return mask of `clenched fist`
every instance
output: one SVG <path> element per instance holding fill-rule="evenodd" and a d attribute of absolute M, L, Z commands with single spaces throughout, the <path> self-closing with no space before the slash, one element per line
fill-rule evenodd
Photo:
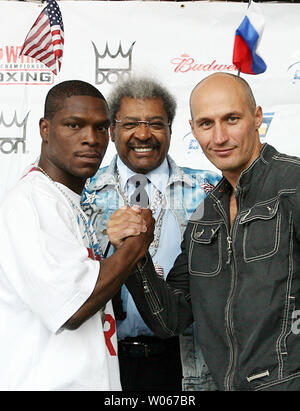
<path fill-rule="evenodd" d="M 142 249 L 149 246 L 153 240 L 153 234 L 155 221 L 152 215 L 151 209 L 142 209 L 137 206 L 130 207 L 124 206 L 111 215 L 110 219 L 107 225 L 107 231 L 110 242 L 116 248 L 121 247 L 126 239 L 132 238 L 133 242 L 132 247 L 137 246 L 139 242 Z M 134 236 L 137 240 L 133 241 Z"/>

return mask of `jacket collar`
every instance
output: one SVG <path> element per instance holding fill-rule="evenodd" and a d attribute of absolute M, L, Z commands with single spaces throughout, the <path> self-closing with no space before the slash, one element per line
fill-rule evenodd
<path fill-rule="evenodd" d="M 99 190 L 108 185 L 116 186 L 117 184 L 116 176 L 117 164 L 117 155 L 115 155 L 112 160 L 110 164 L 106 167 L 99 169 L 97 173 L 91 178 L 87 180 L 86 186 L 91 190 Z M 168 182 L 168 186 L 176 182 L 183 182 L 193 187 L 195 184 L 190 176 L 186 174 L 182 170 L 168 154 L 167 159 L 169 164 L 170 170 L 170 174 Z"/>
<path fill-rule="evenodd" d="M 183 182 L 189 185 L 190 186 L 194 186 L 195 184 L 192 178 L 181 169 L 169 155 L 167 155 L 168 163 L 169 161 L 170 171 L 170 175 L 168 183 L 168 185 L 170 185 L 176 182 Z"/>
<path fill-rule="evenodd" d="M 260 173 L 265 167 L 269 165 L 274 155 L 277 154 L 277 150 L 272 146 L 266 143 L 264 143 L 261 148 L 259 156 L 253 161 L 249 167 L 242 172 L 239 178 L 236 189 L 243 187 L 244 191 L 248 187 L 249 189 L 250 184 L 256 184 L 260 178 Z"/>
<path fill-rule="evenodd" d="M 261 180 L 261 175 L 264 171 L 265 167 L 269 165 L 273 157 L 278 153 L 276 149 L 272 146 L 266 143 L 264 143 L 261 148 L 259 156 L 251 163 L 249 167 L 242 172 L 240 176 L 236 187 L 236 191 L 242 191 L 245 193 L 249 190 L 251 185 L 254 186 Z M 229 182 L 223 177 L 219 184 L 214 188 L 213 192 L 216 197 L 221 197 L 224 192 L 231 192 L 232 188 Z"/>

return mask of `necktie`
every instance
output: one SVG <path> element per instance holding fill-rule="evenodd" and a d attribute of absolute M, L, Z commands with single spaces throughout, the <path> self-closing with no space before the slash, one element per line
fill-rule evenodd
<path fill-rule="evenodd" d="M 136 174 L 129 179 L 128 182 L 132 183 L 135 188 L 134 192 L 130 197 L 130 206 L 135 204 L 139 205 L 143 208 L 147 207 L 149 203 L 149 199 L 145 187 L 148 183 L 148 178 L 141 174 Z M 126 312 L 123 311 L 121 295 L 121 288 L 112 299 L 112 302 L 116 321 L 117 320 L 124 320 L 126 317 Z"/>
<path fill-rule="evenodd" d="M 137 174 L 133 176 L 128 180 L 135 186 L 135 189 L 133 193 L 130 198 L 130 205 L 138 205 L 143 208 L 147 208 L 149 204 L 149 198 L 145 188 L 149 181 L 145 175 L 141 174 Z"/>

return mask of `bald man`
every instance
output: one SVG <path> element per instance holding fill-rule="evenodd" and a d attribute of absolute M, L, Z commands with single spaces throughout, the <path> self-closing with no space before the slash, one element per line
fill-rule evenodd
<path fill-rule="evenodd" d="M 127 284 L 144 319 L 154 332 L 162 337 L 182 332 L 194 318 L 198 332 L 200 346 L 214 380 L 219 390 L 300 390 L 300 188 L 300 159 L 279 153 L 273 146 L 260 143 L 258 130 L 262 121 L 262 109 L 257 107 L 250 86 L 242 79 L 231 74 L 219 73 L 205 78 L 193 90 L 190 98 L 192 131 L 208 159 L 222 172 L 223 178 L 198 209 L 189 223 L 185 232 L 182 250 L 168 276 L 166 284 L 158 279 L 149 256 L 137 275 L 129 277 Z"/>

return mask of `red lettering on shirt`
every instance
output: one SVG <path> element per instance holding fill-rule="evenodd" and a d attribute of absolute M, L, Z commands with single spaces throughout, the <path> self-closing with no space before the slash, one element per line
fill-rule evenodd
<path fill-rule="evenodd" d="M 105 339 L 107 347 L 109 351 L 110 355 L 115 356 L 117 355 L 115 350 L 111 341 L 111 337 L 113 336 L 116 331 L 116 324 L 114 319 L 111 314 L 106 314 L 105 317 L 105 322 L 108 322 L 110 326 L 109 330 L 105 331 L 104 332 Z"/>
<path fill-rule="evenodd" d="M 95 259 L 94 256 L 94 254 L 92 250 L 89 248 L 87 248 L 88 252 L 88 256 L 89 258 L 97 260 L 97 261 L 101 261 L 101 259 L 100 255 L 96 254 L 98 255 L 95 255 Z"/>

